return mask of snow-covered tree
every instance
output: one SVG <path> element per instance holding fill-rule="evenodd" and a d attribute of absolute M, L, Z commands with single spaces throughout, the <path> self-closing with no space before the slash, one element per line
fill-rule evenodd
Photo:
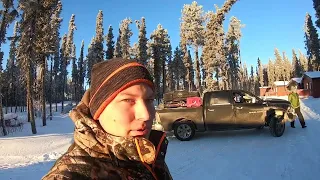
<path fill-rule="evenodd" d="M 205 17 L 204 13 L 203 8 L 200 4 L 199 6 L 196 1 L 194 1 L 190 4 L 186 4 L 183 6 L 180 27 L 180 35 L 182 40 L 183 38 L 186 42 L 188 46 L 189 45 L 193 48 L 195 56 L 195 64 L 197 87 L 200 91 L 201 89 L 200 65 L 199 58 L 199 48 L 203 47 L 204 42 L 205 24 Z M 185 51 L 184 53 L 186 54 L 189 52 Z"/>
<path fill-rule="evenodd" d="M 99 10 L 96 20 L 96 35 L 95 35 L 93 47 L 94 61 L 93 63 L 95 64 L 100 62 L 104 60 L 104 52 L 103 43 L 104 39 L 103 34 L 104 36 L 103 19 L 103 14 L 102 10 Z"/>
<path fill-rule="evenodd" d="M 51 60 L 51 64 L 49 92 L 49 96 L 48 98 L 50 106 L 49 110 L 50 116 L 50 120 L 52 120 L 52 102 L 53 98 L 56 105 L 56 112 L 57 110 L 57 104 L 58 100 L 56 99 L 60 96 L 58 95 L 59 89 L 58 82 L 60 82 L 60 76 L 57 74 L 62 71 L 59 67 L 60 61 L 59 51 L 60 47 L 60 33 L 59 31 L 61 26 L 62 18 L 60 17 L 62 9 L 62 5 L 61 1 L 59 1 L 53 13 L 50 24 L 52 31 L 52 33 L 50 41 L 52 44 L 53 51 L 51 55 Z"/>
<path fill-rule="evenodd" d="M 239 80 L 238 72 L 239 72 L 240 46 L 241 32 L 241 28 L 245 26 L 243 25 L 242 25 L 240 20 L 233 16 L 230 20 L 229 28 L 226 37 L 226 51 L 227 61 L 229 65 L 229 75 L 230 79 L 229 81 L 231 84 L 231 89 L 237 89 L 239 88 L 238 84 Z"/>
<path fill-rule="evenodd" d="M 161 98 L 161 93 L 165 92 L 165 77 L 166 73 L 165 71 L 168 54 L 171 52 L 170 47 L 171 47 L 170 42 L 170 38 L 167 30 L 163 28 L 161 24 L 158 24 L 157 29 L 155 29 L 152 33 L 150 37 L 151 41 L 152 53 L 152 58 L 154 61 L 154 80 L 156 87 L 156 97 L 157 99 Z M 162 78 L 162 86 L 163 88 L 161 92 L 160 86 L 161 82 L 161 76 Z"/>
<path fill-rule="evenodd" d="M 301 77 L 303 73 L 303 69 L 301 65 L 300 59 L 298 59 L 297 55 L 294 49 L 292 49 L 292 76 L 295 77 Z"/>
<path fill-rule="evenodd" d="M 216 13 L 211 12 L 207 14 L 209 19 L 206 27 L 205 34 L 205 38 L 203 50 L 203 58 L 204 64 L 206 71 L 206 80 L 207 90 L 212 90 L 217 89 L 218 86 L 214 83 L 213 77 L 215 74 L 217 78 L 217 82 L 219 82 L 219 77 L 221 77 L 223 82 L 227 81 L 226 75 L 227 71 L 227 66 L 224 49 L 224 38 L 223 23 L 225 16 L 230 10 L 237 0 L 227 0 L 221 8 L 216 7 Z"/>
<path fill-rule="evenodd" d="M 268 73 L 268 84 L 269 86 L 273 86 L 274 83 L 276 79 L 275 74 L 275 67 L 273 61 L 270 59 L 269 58 L 267 73 L 268 71 L 267 75 Z"/>
<path fill-rule="evenodd" d="M 146 31 L 146 24 L 145 19 L 143 16 L 140 21 L 136 20 L 136 24 L 139 31 L 138 42 L 137 47 L 137 61 L 146 66 L 147 64 L 148 57 L 147 50 L 148 49 L 147 44 L 148 40 L 146 36 L 147 32 Z"/>
<path fill-rule="evenodd" d="M 275 81 L 279 81 L 284 79 L 283 73 L 284 71 L 284 64 L 280 53 L 278 49 L 276 47 L 274 51 L 275 57 L 275 67 L 277 67 L 274 73 L 275 73 Z"/>
<path fill-rule="evenodd" d="M 62 103 L 61 112 L 65 111 L 64 110 L 64 102 L 67 83 L 67 67 L 70 63 L 70 60 L 73 58 L 71 54 L 73 50 L 74 46 L 74 32 L 76 29 L 75 20 L 75 16 L 73 13 L 69 22 L 68 34 L 67 34 L 65 46 L 63 50 L 63 56 L 60 58 L 63 58 L 63 66 L 62 71 L 63 79 L 62 98 Z"/>
<path fill-rule="evenodd" d="M 291 63 L 285 52 L 283 52 L 283 71 L 284 69 L 283 74 L 283 80 L 285 81 L 289 81 L 291 79 L 292 69 Z"/>
<path fill-rule="evenodd" d="M 121 31 L 120 38 L 120 46 L 122 57 L 122 58 L 127 59 L 131 58 L 130 57 L 130 39 L 133 34 L 130 28 L 130 23 L 131 25 L 132 21 L 130 18 L 125 18 L 125 19 L 121 21 L 120 28 L 120 33 Z"/>

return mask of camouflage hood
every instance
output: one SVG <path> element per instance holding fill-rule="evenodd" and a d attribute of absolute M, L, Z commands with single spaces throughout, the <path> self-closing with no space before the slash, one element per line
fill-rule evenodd
<path fill-rule="evenodd" d="M 58 159 L 54 166 L 43 179 L 64 179 L 64 177 L 80 179 L 112 179 L 119 176 L 122 179 L 126 179 L 129 177 L 132 179 L 139 179 L 143 178 L 148 179 L 171 179 L 171 176 L 167 167 L 164 161 L 168 141 L 165 136 L 165 133 L 152 130 L 149 139 L 141 137 L 120 137 L 111 135 L 105 132 L 97 121 L 92 120 L 88 106 L 89 91 L 87 91 L 78 105 L 69 113 L 70 117 L 75 124 L 74 137 L 74 143 L 62 157 Z M 111 176 L 109 171 L 116 172 L 116 176 Z M 119 163 L 122 164 L 120 168 Z"/>

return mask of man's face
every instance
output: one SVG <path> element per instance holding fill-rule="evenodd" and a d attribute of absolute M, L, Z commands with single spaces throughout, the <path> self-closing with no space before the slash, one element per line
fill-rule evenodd
<path fill-rule="evenodd" d="M 155 110 L 153 102 L 154 100 L 154 92 L 147 84 L 141 83 L 129 87 L 118 94 L 115 98 L 104 110 L 98 119 L 101 125 L 106 132 L 116 136 L 128 137 L 129 136 L 142 136 L 148 138 L 150 132 L 152 127 L 153 121 L 155 117 Z"/>

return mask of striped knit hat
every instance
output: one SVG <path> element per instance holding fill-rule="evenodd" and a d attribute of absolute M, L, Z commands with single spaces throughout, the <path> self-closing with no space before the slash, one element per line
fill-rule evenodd
<path fill-rule="evenodd" d="M 97 120 L 105 108 L 120 92 L 136 83 L 145 83 L 151 87 L 154 91 L 154 86 L 152 78 L 148 70 L 142 65 L 133 60 L 124 59 L 120 58 L 115 58 L 108 60 L 95 64 L 92 69 L 91 74 L 90 100 L 89 105 L 90 111 L 92 116 L 94 120 Z"/>

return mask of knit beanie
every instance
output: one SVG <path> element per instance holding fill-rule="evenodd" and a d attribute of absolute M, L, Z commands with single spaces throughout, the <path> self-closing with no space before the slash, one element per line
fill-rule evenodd
<path fill-rule="evenodd" d="M 153 80 L 148 70 L 141 64 L 140 64 L 135 60 L 131 60 L 119 58 L 115 58 L 98 63 L 94 65 L 91 71 L 90 98 L 89 106 L 90 112 L 94 120 L 97 120 L 106 107 L 120 92 L 129 87 L 137 83 L 145 83 L 148 85 L 154 90 Z"/>

